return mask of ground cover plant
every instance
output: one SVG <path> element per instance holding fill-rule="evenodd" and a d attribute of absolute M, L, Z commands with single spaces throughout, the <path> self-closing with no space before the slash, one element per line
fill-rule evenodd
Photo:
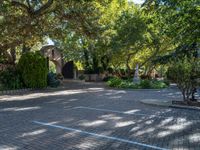
<path fill-rule="evenodd" d="M 121 88 L 130 89 L 159 89 L 166 88 L 170 85 L 168 83 L 164 81 L 154 80 L 147 80 L 149 79 L 144 80 L 140 80 L 140 82 L 138 83 L 134 83 L 132 79 L 128 79 L 126 80 L 116 77 L 114 77 L 112 78 L 107 81 L 107 85 L 111 87 Z"/>

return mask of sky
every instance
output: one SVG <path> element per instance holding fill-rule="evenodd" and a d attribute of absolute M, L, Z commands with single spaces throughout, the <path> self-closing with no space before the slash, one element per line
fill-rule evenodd
<path fill-rule="evenodd" d="M 49 37 L 47 40 L 48 45 L 54 45 L 54 43 Z"/>
<path fill-rule="evenodd" d="M 146 0 L 128 0 L 134 2 L 136 4 L 141 4 Z"/>

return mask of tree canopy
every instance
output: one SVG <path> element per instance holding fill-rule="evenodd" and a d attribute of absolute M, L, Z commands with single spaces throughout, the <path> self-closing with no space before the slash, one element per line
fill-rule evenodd
<path fill-rule="evenodd" d="M 30 51 L 33 47 L 39 43 L 43 44 L 48 39 L 52 39 L 57 47 L 61 49 L 66 60 L 73 60 L 81 63 L 85 70 L 95 71 L 104 70 L 108 70 L 108 68 L 127 68 L 129 75 L 137 63 L 141 68 L 151 68 L 159 64 L 168 62 L 174 57 L 182 57 L 182 55 L 191 55 L 196 57 L 199 49 L 200 21 L 200 13 L 199 0 L 184 0 L 180 1 L 172 0 L 147 0 L 141 5 L 137 5 L 127 0 L 70 0 L 66 1 L 60 0 L 38 0 L 34 1 L 30 0 L 1 0 L 0 5 L 0 61 L 7 60 L 15 61 L 17 52 L 23 52 Z"/>

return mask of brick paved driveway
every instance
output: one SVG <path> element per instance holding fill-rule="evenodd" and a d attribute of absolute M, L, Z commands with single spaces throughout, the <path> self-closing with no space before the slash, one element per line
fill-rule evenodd
<path fill-rule="evenodd" d="M 180 93 L 174 89 L 162 90 L 140 90 L 136 91 L 126 90 L 116 90 L 106 89 L 101 85 L 78 83 L 72 83 L 70 82 L 65 84 L 65 87 L 61 89 L 30 93 L 23 95 L 0 96 L 0 150 L 7 150 L 24 149 L 39 150 L 50 149 L 55 150 L 59 149 L 74 150 L 78 149 L 87 150 L 110 150 L 161 149 L 195 149 L 200 150 L 200 111 L 178 109 L 157 107 L 141 104 L 138 100 L 145 99 L 158 99 L 162 100 L 180 98 Z"/>

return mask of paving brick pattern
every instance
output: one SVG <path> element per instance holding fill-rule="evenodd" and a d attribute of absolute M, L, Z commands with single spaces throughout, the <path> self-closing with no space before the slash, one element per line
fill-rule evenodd
<path fill-rule="evenodd" d="M 148 147 L 97 137 L 90 135 L 62 129 L 45 126 L 34 123 L 33 121 L 38 121 L 89 132 L 128 140 L 159 147 L 164 149 L 191 150 L 200 150 L 200 111 L 159 107 L 146 105 L 139 102 L 139 100 L 146 99 L 158 99 L 162 100 L 171 99 L 181 99 L 181 95 L 176 89 L 154 90 L 114 90 L 106 88 L 101 84 L 68 82 L 61 89 L 53 89 L 46 91 L 38 91 L 22 95 L 0 96 L 0 150 L 42 150 L 46 149 L 53 150 L 63 150 L 61 149 L 71 150 L 148 150 Z M 87 109 L 85 107 L 101 109 L 99 110 Z M 102 110 L 114 110 L 119 112 L 105 111 Z"/>

